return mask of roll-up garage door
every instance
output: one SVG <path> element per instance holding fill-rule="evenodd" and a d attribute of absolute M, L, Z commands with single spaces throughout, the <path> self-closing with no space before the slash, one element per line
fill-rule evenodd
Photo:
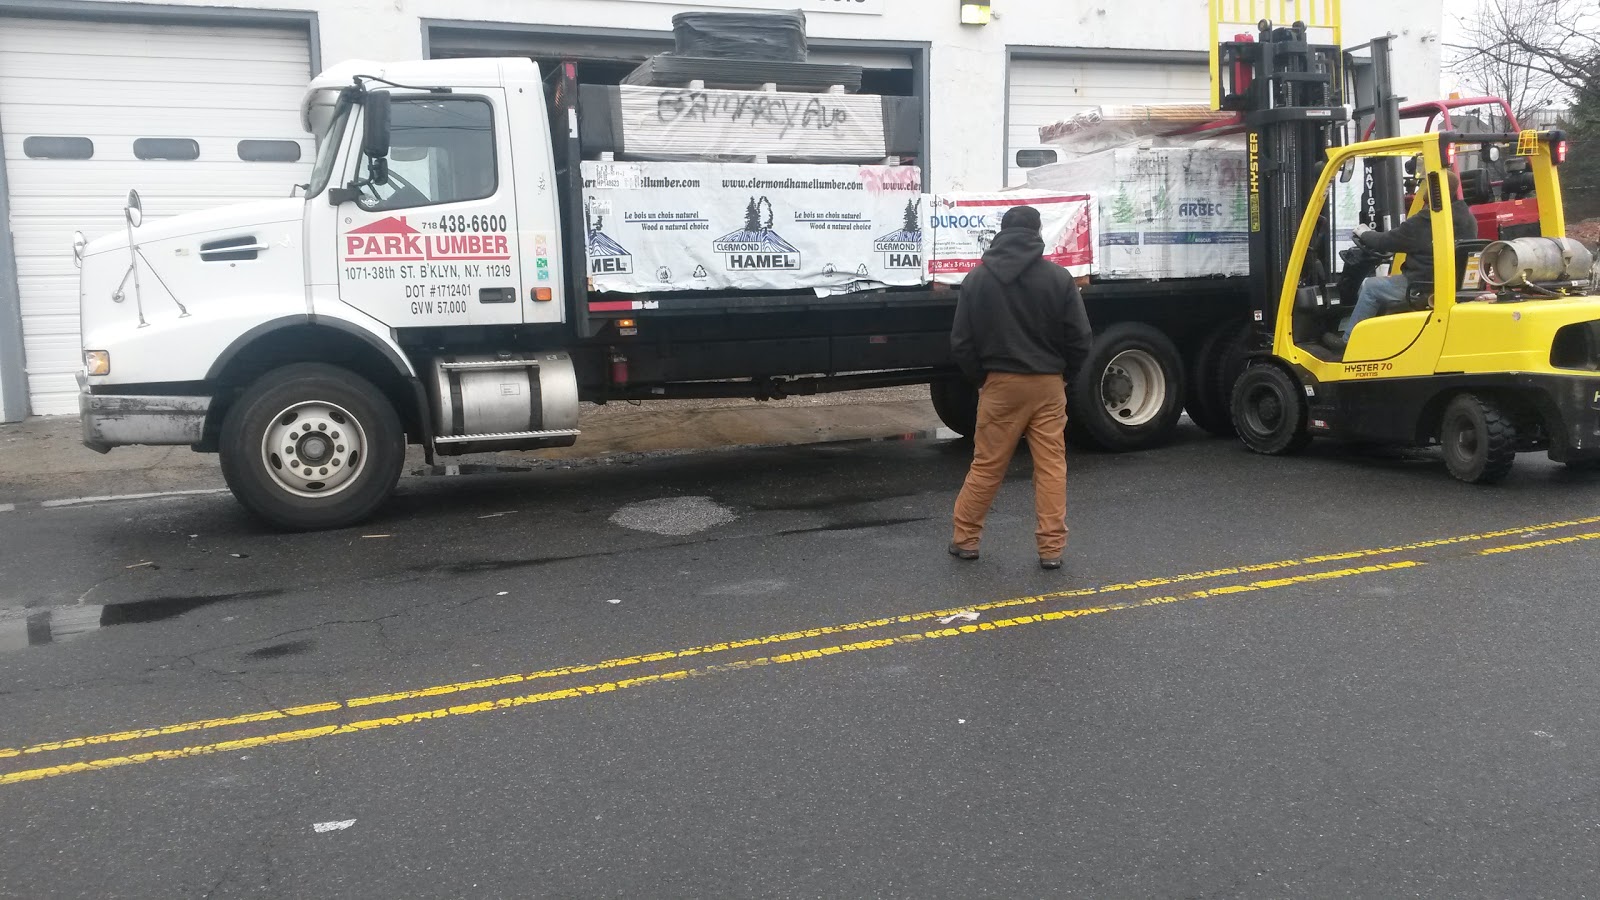
<path fill-rule="evenodd" d="M 81 365 L 76 277 L 70 246 L 74 229 L 94 237 L 122 227 L 122 210 L 129 188 L 139 189 L 147 218 L 158 218 L 238 201 L 285 196 L 306 175 L 314 149 L 299 125 L 298 106 L 311 72 L 307 34 L 303 29 L 139 24 L 0 17 L 0 117 L 20 293 L 28 390 L 33 414 L 71 413 L 76 410 L 74 373 Z"/>

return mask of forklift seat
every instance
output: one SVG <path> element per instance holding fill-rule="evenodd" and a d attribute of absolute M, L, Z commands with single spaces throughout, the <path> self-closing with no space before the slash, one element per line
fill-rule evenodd
<path fill-rule="evenodd" d="M 1466 276 L 1469 261 L 1472 255 L 1481 253 L 1493 241 L 1478 239 L 1456 241 L 1455 282 L 1458 291 Z M 1408 283 L 1407 296 L 1413 310 L 1418 311 L 1433 308 L 1434 282 L 1413 281 Z"/>
<path fill-rule="evenodd" d="M 1470 205 L 1479 205 L 1493 202 L 1493 187 L 1490 177 L 1490 173 L 1485 169 L 1466 169 L 1460 173 L 1463 201 Z"/>

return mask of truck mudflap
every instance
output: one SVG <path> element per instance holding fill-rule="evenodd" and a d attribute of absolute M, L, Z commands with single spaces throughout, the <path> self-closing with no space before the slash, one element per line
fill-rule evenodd
<path fill-rule="evenodd" d="M 85 377 L 81 372 L 78 377 L 80 389 L 79 403 L 83 445 L 100 453 L 107 453 L 112 447 L 130 445 L 194 445 L 201 441 L 211 401 L 209 396 L 91 394 Z"/>

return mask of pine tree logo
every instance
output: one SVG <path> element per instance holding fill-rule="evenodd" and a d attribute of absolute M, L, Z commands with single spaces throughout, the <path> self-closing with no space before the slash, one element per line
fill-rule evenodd
<path fill-rule="evenodd" d="M 884 254 L 884 266 L 889 269 L 910 270 L 922 270 L 923 230 L 921 219 L 921 197 L 907 201 L 901 228 L 877 239 L 874 243 L 874 250 Z"/>
<path fill-rule="evenodd" d="M 771 202 L 766 196 L 749 198 L 741 230 L 730 233 L 713 242 L 713 250 L 726 256 L 727 271 L 791 271 L 800 269 L 800 251 L 774 231 L 775 217 Z"/>
<path fill-rule="evenodd" d="M 1119 187 L 1117 195 L 1113 203 L 1112 219 L 1115 224 L 1124 225 L 1131 225 L 1135 221 L 1136 213 L 1133 201 L 1125 185 Z"/>
<path fill-rule="evenodd" d="M 633 274 L 633 262 L 631 254 L 616 241 L 604 233 L 605 218 L 604 209 L 598 206 L 592 198 L 585 206 L 587 252 L 590 276 Z"/>

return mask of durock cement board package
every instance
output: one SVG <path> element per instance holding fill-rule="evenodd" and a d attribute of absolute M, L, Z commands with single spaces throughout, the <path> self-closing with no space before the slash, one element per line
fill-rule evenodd
<path fill-rule="evenodd" d="M 919 168 L 906 166 L 780 165 L 693 163 L 628 163 L 584 161 L 588 274 L 595 291 L 637 293 L 701 290 L 819 290 L 860 289 L 879 285 L 912 286 L 924 283 L 922 222 L 925 215 Z"/>
<path fill-rule="evenodd" d="M 1030 205 L 1040 211 L 1046 258 L 1067 268 L 1076 277 L 1095 273 L 1096 202 L 1091 195 L 1080 193 L 1023 190 L 998 193 L 941 193 L 932 198 L 928 227 L 928 269 L 933 282 L 958 285 L 976 267 L 999 229 L 1004 214 L 1015 206 Z"/>
<path fill-rule="evenodd" d="M 1138 147 L 1111 149 L 1029 171 L 1029 190 L 1080 191 L 1094 194 L 1098 202 L 1097 275 L 1108 279 L 1158 279 L 1245 275 L 1249 274 L 1247 168 L 1246 153 L 1241 149 L 1214 147 Z"/>

